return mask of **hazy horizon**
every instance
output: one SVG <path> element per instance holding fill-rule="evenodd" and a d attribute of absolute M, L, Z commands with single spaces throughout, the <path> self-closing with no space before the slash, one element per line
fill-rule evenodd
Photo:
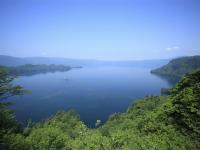
<path fill-rule="evenodd" d="M 47 56 L 18 56 L 6 55 L 6 54 L 4 55 L 0 54 L 0 56 L 10 57 L 21 58 L 50 58 L 61 59 L 65 59 L 80 60 L 87 60 L 102 61 L 144 61 L 159 60 L 169 60 L 178 58 L 183 57 L 190 57 L 188 56 L 182 56 L 170 58 L 155 58 L 147 59 L 149 58 L 145 59 L 129 59 L 125 60 L 121 59 L 117 60 L 111 60 L 107 59 L 105 60 L 101 59 L 87 58 L 74 58 L 64 57 L 60 56 L 62 57 Z M 197 55 L 191 55 L 194 56 L 199 56 Z"/>
<path fill-rule="evenodd" d="M 17 0 L 13 1 L 9 0 L 0 0 L 0 55 L 6 55 L 18 57 L 59 57 L 73 59 L 89 59 L 111 61 L 145 60 L 160 59 L 168 59 L 185 56 L 200 55 L 200 32 L 199 28 L 200 24 L 200 1 L 196 0 L 170 0 L 166 1 L 158 0 L 151 1 L 145 0 L 95 0 L 97 1 L 87 0 L 83 1 L 79 0 L 28 0 Z"/>

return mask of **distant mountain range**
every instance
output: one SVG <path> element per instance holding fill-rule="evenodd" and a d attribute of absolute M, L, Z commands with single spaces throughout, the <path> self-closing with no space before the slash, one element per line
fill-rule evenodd
<path fill-rule="evenodd" d="M 27 64 L 45 64 L 49 65 L 50 64 L 54 64 L 58 65 L 59 64 L 72 66 L 81 66 L 85 67 L 92 66 L 100 66 L 104 65 L 117 66 L 126 66 L 141 67 L 145 67 L 156 68 L 164 65 L 168 63 L 169 61 L 169 59 L 163 59 L 145 60 L 139 60 L 121 61 L 106 61 L 90 59 L 73 59 L 65 58 L 47 57 L 17 57 L 2 55 L 0 55 L 0 65 L 5 66 L 17 66 Z"/>
<path fill-rule="evenodd" d="M 163 76 L 170 76 L 181 77 L 186 74 L 189 73 L 190 73 L 194 70 L 200 68 L 200 56 L 191 56 L 187 57 L 183 57 L 171 60 L 168 64 L 161 67 L 157 69 L 151 71 L 151 73 L 153 73 Z"/>

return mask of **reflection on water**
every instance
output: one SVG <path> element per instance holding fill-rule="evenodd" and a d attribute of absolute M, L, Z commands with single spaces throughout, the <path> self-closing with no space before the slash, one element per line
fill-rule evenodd
<path fill-rule="evenodd" d="M 146 95 L 160 95 L 160 88 L 167 88 L 171 86 L 171 82 L 167 82 L 164 79 L 151 74 L 149 69 L 145 68 L 123 67 L 87 67 L 89 68 L 75 69 L 65 72 L 59 72 L 43 74 L 39 74 L 31 76 L 24 76 L 17 78 L 14 82 L 14 84 L 21 84 L 25 89 L 33 91 L 32 93 L 27 95 L 10 98 L 9 101 L 14 102 L 13 109 L 15 109 L 17 119 L 24 123 L 30 118 L 34 121 L 39 121 L 46 118 L 60 110 L 64 110 L 75 109 L 83 121 L 90 127 L 94 127 L 97 119 L 104 123 L 111 114 L 117 112 L 122 112 L 126 111 L 129 105 L 135 100 L 143 97 Z"/>
<path fill-rule="evenodd" d="M 153 74 L 156 76 L 162 79 L 167 81 L 170 86 L 174 86 L 180 79 L 180 77 L 173 76 L 165 75 L 161 75 Z"/>

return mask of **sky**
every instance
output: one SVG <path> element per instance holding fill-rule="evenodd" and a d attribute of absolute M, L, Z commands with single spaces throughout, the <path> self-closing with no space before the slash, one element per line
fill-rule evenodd
<path fill-rule="evenodd" d="M 161 59 L 192 55 L 200 55 L 200 0 L 0 0 L 0 55 L 7 55 L 21 57 L 30 57 L 37 56 L 74 58 L 108 60 L 124 60 Z"/>

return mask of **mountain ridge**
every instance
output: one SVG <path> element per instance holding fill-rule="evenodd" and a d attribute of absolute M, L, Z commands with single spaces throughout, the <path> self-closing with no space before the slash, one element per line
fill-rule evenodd
<path fill-rule="evenodd" d="M 151 73 L 152 73 L 163 76 L 170 76 L 181 77 L 186 74 L 191 72 L 196 69 L 200 68 L 200 55 L 196 55 L 194 56 L 190 56 L 182 57 L 174 59 L 173 59 L 167 64 L 159 68 L 152 70 L 151 69 Z"/>
<path fill-rule="evenodd" d="M 7 66 L 17 66 L 27 64 L 60 64 L 74 66 L 84 66 L 82 67 L 89 66 L 100 66 L 104 65 L 119 66 L 128 66 L 145 67 L 149 67 L 154 68 L 159 67 L 165 64 L 170 61 L 167 59 L 161 59 L 143 60 L 128 60 L 122 61 L 124 60 L 118 61 L 110 61 L 104 60 L 86 59 L 75 59 L 67 58 L 49 57 L 16 57 L 5 55 L 0 55 L 0 65 Z"/>

